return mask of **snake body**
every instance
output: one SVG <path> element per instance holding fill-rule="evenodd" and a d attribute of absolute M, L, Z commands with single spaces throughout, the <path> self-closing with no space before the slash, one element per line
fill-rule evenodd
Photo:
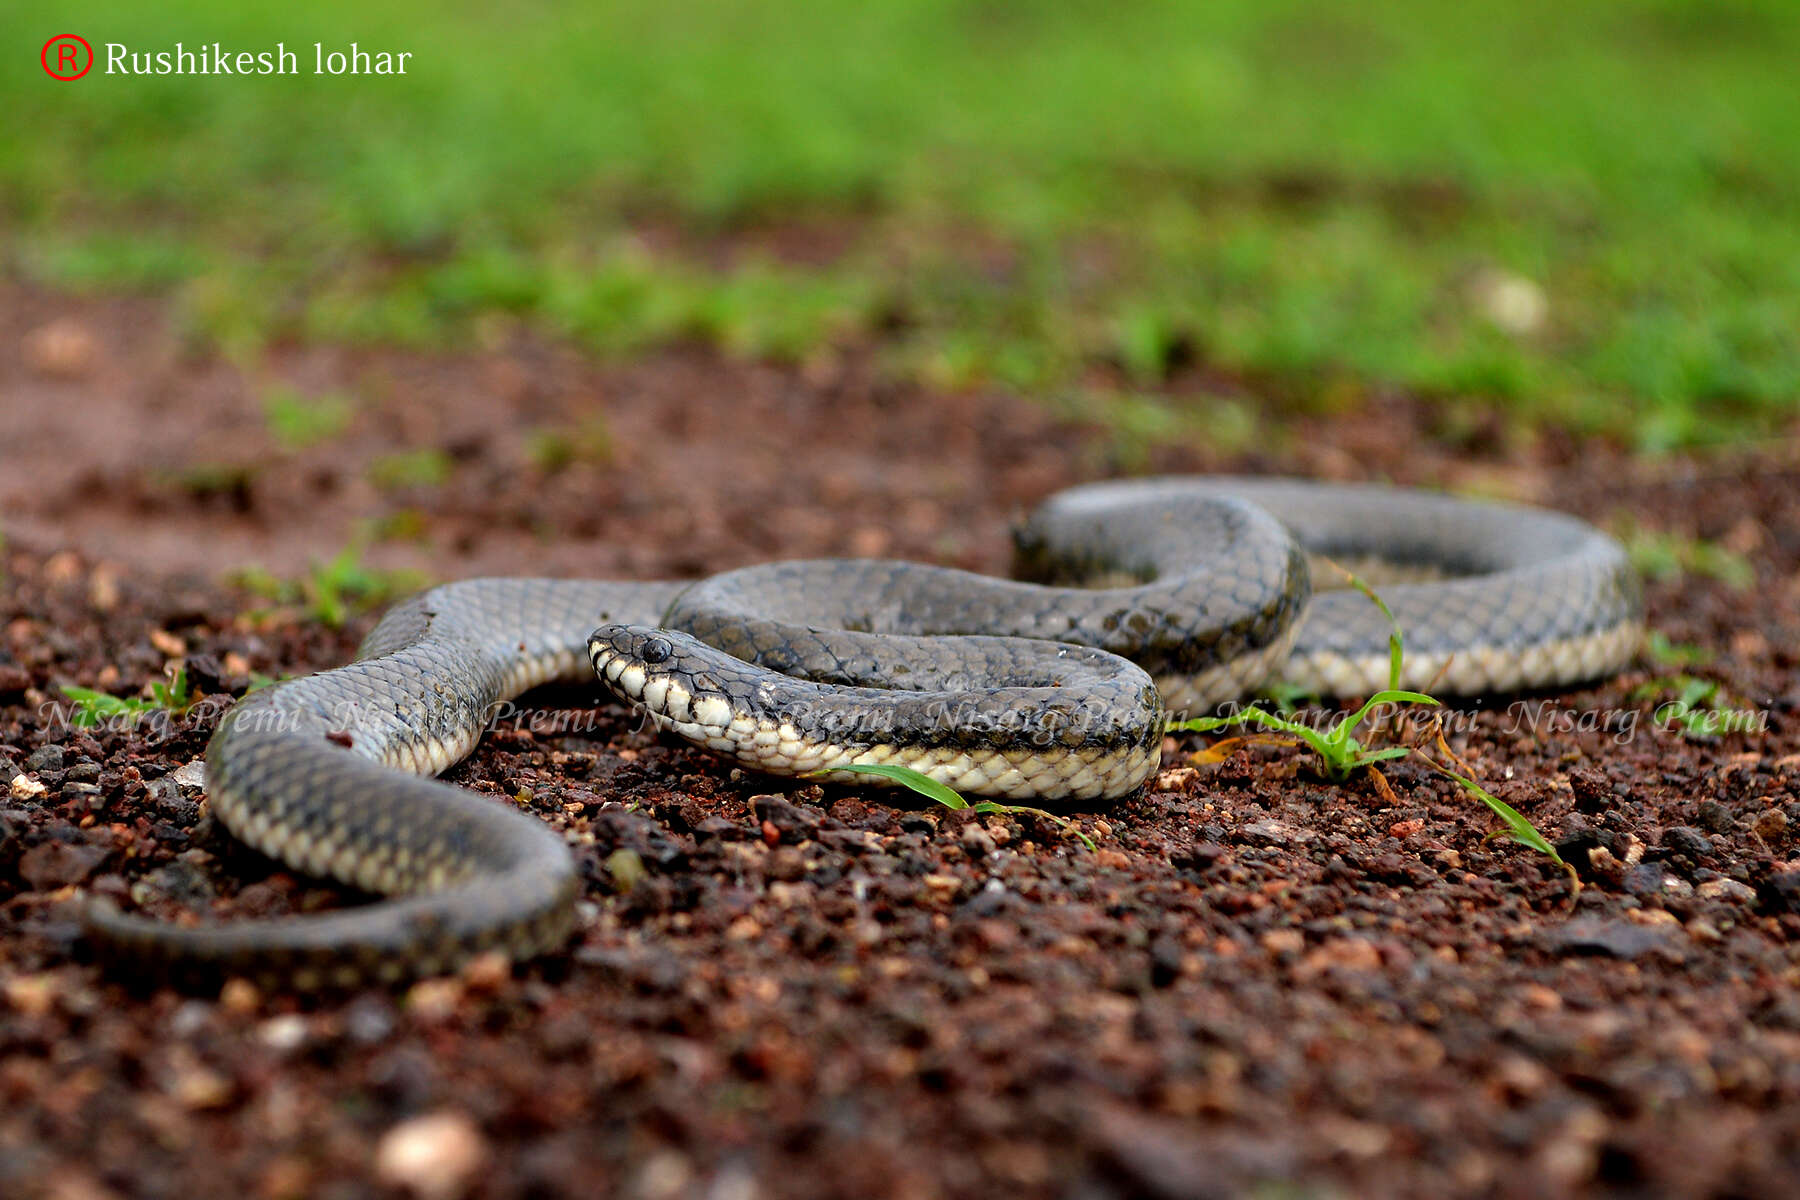
<path fill-rule="evenodd" d="M 1576 519 L 1535 509 L 1371 487 L 1209 477 L 1092 484 L 1053 496 L 1018 532 L 1019 581 L 882 560 L 814 560 L 745 568 L 691 584 L 481 578 L 437 587 L 391 609 L 347 666 L 270 686 L 243 699 L 224 717 L 206 752 L 211 811 L 235 837 L 293 868 L 393 898 L 337 914 L 181 928 L 92 905 L 88 932 L 107 952 L 181 975 L 231 973 L 306 990 L 440 973 L 487 949 L 527 958 L 566 941 L 579 882 L 572 856 L 557 833 L 523 813 L 430 778 L 471 751 L 496 705 L 541 684 L 596 672 L 608 688 L 678 734 L 767 772 L 876 782 L 842 768 L 875 762 L 909 766 L 971 794 L 1088 800 L 1129 794 L 1156 769 L 1166 714 L 1206 709 L 1254 691 L 1273 676 L 1325 695 L 1363 694 L 1387 685 L 1389 622 L 1356 591 L 1312 591 L 1308 555 L 1384 563 L 1401 580 L 1381 587 L 1407 637 L 1406 686 L 1462 694 L 1565 685 L 1611 673 L 1629 660 L 1643 631 L 1638 583 L 1618 543 Z"/>

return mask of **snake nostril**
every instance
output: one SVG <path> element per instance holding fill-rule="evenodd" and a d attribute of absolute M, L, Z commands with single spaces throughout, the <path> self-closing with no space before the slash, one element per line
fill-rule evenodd
<path fill-rule="evenodd" d="M 639 655 L 643 661 L 650 664 L 659 664 L 669 661 L 674 655 L 673 647 L 668 640 L 660 637 L 651 637 L 646 639 Z"/>

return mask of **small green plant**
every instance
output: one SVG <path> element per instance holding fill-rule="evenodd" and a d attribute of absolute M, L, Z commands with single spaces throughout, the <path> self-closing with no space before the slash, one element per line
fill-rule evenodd
<path fill-rule="evenodd" d="M 308 616 L 334 629 L 341 628 L 353 612 L 374 607 L 423 587 L 427 581 L 419 572 L 407 570 L 386 570 L 369 567 L 361 560 L 367 548 L 367 537 L 359 534 L 338 554 L 324 563 L 315 562 L 307 574 L 298 580 L 285 580 L 259 567 L 244 568 L 233 573 L 230 581 L 277 605 L 303 605 Z"/>
<path fill-rule="evenodd" d="M 441 485 L 449 478 L 453 464 L 449 454 L 434 448 L 421 448 L 384 455 L 372 461 L 368 469 L 368 479 L 377 487 L 385 491 L 392 491 L 412 487 L 431 487 Z"/>
<path fill-rule="evenodd" d="M 1404 635 L 1390 608 L 1363 580 L 1344 570 L 1345 578 L 1377 606 L 1390 623 L 1389 654 L 1389 688 L 1372 695 L 1356 712 L 1346 715 L 1323 734 L 1306 724 L 1251 707 L 1222 718 L 1202 718 L 1170 724 L 1170 731 L 1210 732 L 1227 726 L 1257 723 L 1282 735 L 1271 739 L 1288 745 L 1305 743 L 1319 756 L 1328 777 L 1341 782 L 1358 768 L 1369 768 L 1379 790 L 1391 804 L 1397 801 L 1376 764 L 1411 754 L 1418 756 L 1452 778 L 1484 803 L 1506 823 L 1506 829 L 1499 834 L 1543 853 L 1574 875 L 1552 846 L 1524 816 L 1477 784 L 1468 768 L 1453 756 L 1439 731 L 1438 744 L 1445 757 L 1463 767 L 1464 775 L 1443 766 L 1411 746 L 1393 746 L 1376 750 L 1366 749 L 1353 734 L 1373 709 L 1386 702 L 1438 706 L 1440 702 L 1430 695 L 1398 688 L 1404 665 Z"/>
<path fill-rule="evenodd" d="M 1446 759 L 1469 773 L 1465 774 L 1447 767 L 1419 751 L 1415 751 L 1421 759 L 1460 784 L 1466 791 L 1486 804 L 1503 822 L 1504 828 L 1489 834 L 1485 841 L 1504 838 L 1544 854 L 1568 874 L 1577 894 L 1582 886 L 1578 875 L 1570 864 L 1561 858 L 1555 848 L 1523 814 L 1481 786 L 1471 777 L 1473 773 L 1449 748 L 1439 731 L 1437 738 L 1438 750 Z"/>
<path fill-rule="evenodd" d="M 348 397 L 340 393 L 329 393 L 310 397 L 290 387 L 277 386 L 264 395 L 262 405 L 265 421 L 273 437 L 284 448 L 298 450 L 330 440 L 344 431 L 353 415 L 353 407 Z"/>
<path fill-rule="evenodd" d="M 1404 646 L 1401 629 L 1386 603 L 1361 579 L 1345 571 L 1351 585 L 1364 593 L 1380 610 L 1390 623 L 1389 687 L 1370 696 L 1358 710 L 1344 716 L 1323 732 L 1304 722 L 1248 705 L 1226 716 L 1197 718 L 1169 724 L 1169 732 L 1212 732 L 1226 728 L 1255 724 L 1273 732 L 1283 744 L 1304 743 L 1316 753 L 1328 777 L 1340 782 L 1359 769 L 1409 754 L 1411 749 L 1401 746 L 1367 749 L 1354 733 L 1375 709 L 1386 704 L 1439 705 L 1439 701 L 1427 694 L 1398 688 L 1403 666 Z"/>
<path fill-rule="evenodd" d="M 1643 575 L 1655 580 L 1671 580 L 1691 575 L 1717 580 L 1733 590 L 1746 590 L 1756 583 L 1755 567 L 1745 557 L 1717 542 L 1633 526 L 1624 529 L 1623 540 L 1633 564 Z"/>
<path fill-rule="evenodd" d="M 1767 727 L 1764 714 L 1752 708 L 1731 706 L 1729 695 L 1720 683 L 1685 673 L 1651 678 L 1634 688 L 1631 694 L 1634 701 L 1660 700 L 1654 715 L 1659 723 L 1679 729 L 1686 738 L 1709 739 L 1736 732 L 1761 732 Z"/>
<path fill-rule="evenodd" d="M 613 461 L 614 443 L 610 429 L 603 418 L 594 415 L 571 428 L 541 428 L 533 431 L 527 438 L 527 453 L 534 467 L 543 474 L 555 474 L 577 463 L 603 466 Z"/>
<path fill-rule="evenodd" d="M 1693 644 L 1672 642 L 1662 631 L 1652 630 L 1647 635 L 1644 646 L 1646 656 L 1659 666 L 1680 668 L 1708 664 L 1715 656 L 1712 650 Z"/>
<path fill-rule="evenodd" d="M 159 713 L 178 718 L 191 710 L 198 699 L 192 692 L 184 667 L 177 669 L 167 682 L 153 682 L 150 686 L 151 697 L 119 697 L 103 692 L 66 684 L 61 689 L 73 702 L 70 724 L 82 728 L 94 728 L 110 718 L 124 717 L 128 725 L 133 725 L 148 714 Z"/>
<path fill-rule="evenodd" d="M 955 790 L 910 768 L 889 764 L 853 764 L 832 770 L 884 778 L 895 782 L 952 810 L 971 810 L 980 814 L 1000 813 L 1004 814 L 1027 813 L 1044 818 L 1059 826 L 1069 835 L 1081 841 L 1090 851 L 1096 849 L 1094 841 L 1069 820 L 1041 809 L 986 800 L 970 803 Z"/>

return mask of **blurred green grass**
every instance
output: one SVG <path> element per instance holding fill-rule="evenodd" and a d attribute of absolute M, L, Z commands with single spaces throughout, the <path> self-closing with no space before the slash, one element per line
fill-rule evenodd
<path fill-rule="evenodd" d="M 1190 363 L 1251 388 L 1267 413 L 1362 406 L 1394 386 L 1433 397 L 1471 429 L 1481 414 L 1611 433 L 1650 449 L 1773 434 L 1791 426 L 1800 389 L 1800 116 L 1792 81 L 1800 50 L 1800 8 L 1787 0 L 1309 4 L 865 0 L 861 3 L 527 3 L 499 17 L 476 5 L 318 3 L 300 13 L 200 0 L 159 6 L 77 0 L 49 16 L 4 0 L 16 60 L 59 32 L 151 50 L 218 41 L 233 49 L 295 48 L 309 68 L 312 42 L 414 52 L 405 78 L 105 77 L 59 84 L 34 67 L 1 75 L 0 204 L 13 269 L 57 287 L 170 291 L 195 335 L 249 355 L 274 336 L 450 345 L 521 321 L 614 354 L 692 338 L 741 354 L 795 360 L 871 345 L 890 369 L 947 387 L 994 382 L 1035 394 L 1157 394 Z"/>

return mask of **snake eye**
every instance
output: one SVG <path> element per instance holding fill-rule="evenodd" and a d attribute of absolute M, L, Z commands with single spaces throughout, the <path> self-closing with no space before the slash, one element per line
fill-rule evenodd
<path fill-rule="evenodd" d="M 674 655 L 673 647 L 667 639 L 653 636 L 646 639 L 640 651 L 641 660 L 649 664 L 659 664 L 669 661 Z"/>

